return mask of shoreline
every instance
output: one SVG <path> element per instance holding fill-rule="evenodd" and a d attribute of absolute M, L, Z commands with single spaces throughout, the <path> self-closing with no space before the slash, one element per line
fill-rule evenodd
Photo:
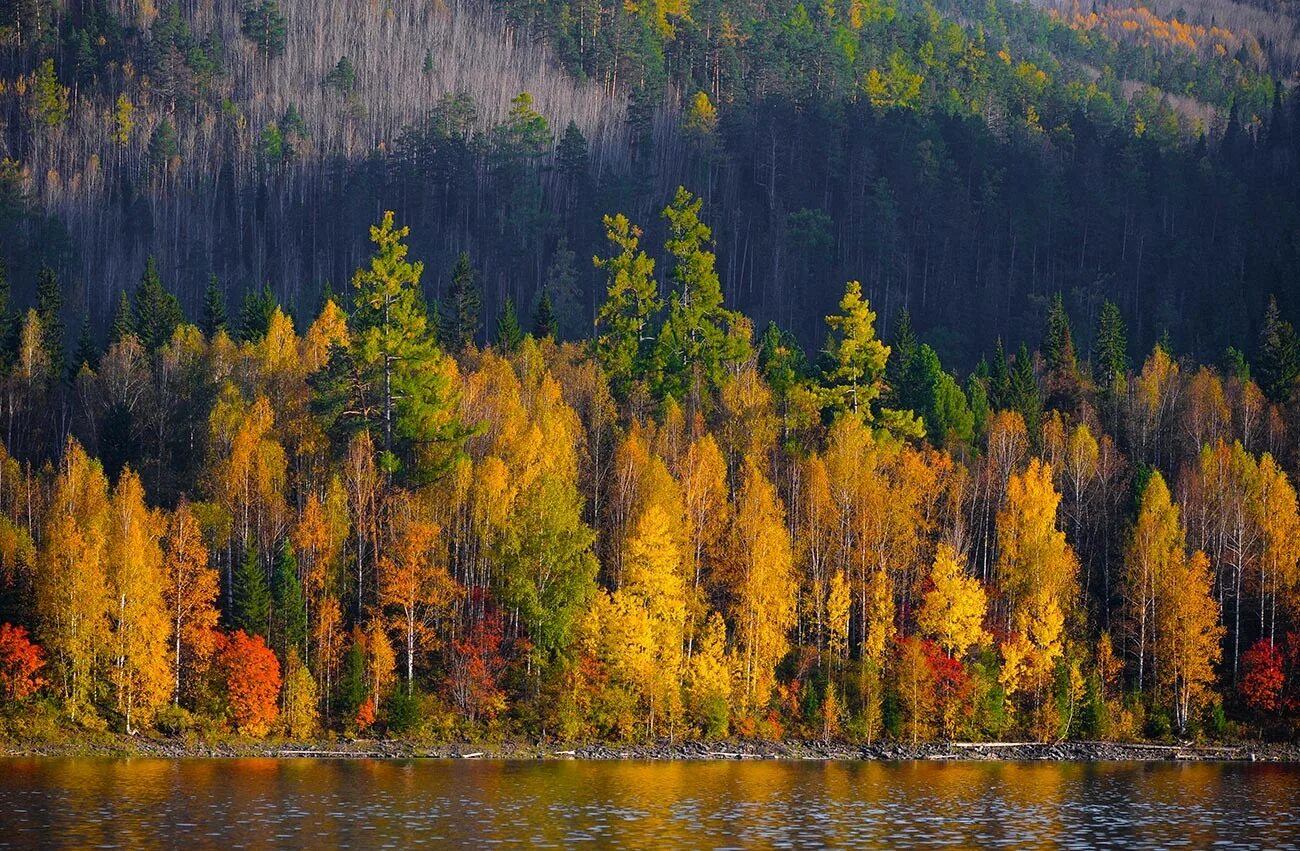
<path fill-rule="evenodd" d="M 1128 743 L 1081 741 L 1050 743 L 1024 742 L 936 742 L 914 745 L 894 742 L 859 745 L 838 742 L 796 741 L 774 742 L 746 741 L 657 743 L 623 746 L 599 743 L 574 744 L 517 742 L 433 745 L 403 740 L 373 740 L 297 742 L 220 741 L 211 743 L 160 738 L 118 736 L 109 741 L 37 742 L 6 742 L 0 745 L 0 758 L 87 757 L 202 759 L 272 758 L 281 759 L 368 759 L 391 760 L 431 759 L 633 761 L 904 761 L 965 762 L 969 761 L 1144 762 L 1243 762 L 1300 763 L 1300 743 L 1247 741 L 1232 744 L 1154 743 Z"/>

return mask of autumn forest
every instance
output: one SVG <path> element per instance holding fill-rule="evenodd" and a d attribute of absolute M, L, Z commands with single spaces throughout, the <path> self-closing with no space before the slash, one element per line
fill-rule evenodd
<path fill-rule="evenodd" d="M 848 282 L 815 356 L 772 324 L 761 330 L 724 304 L 701 200 L 681 188 L 666 209 L 662 266 L 651 257 L 641 228 L 621 214 L 604 217 L 606 249 L 593 260 L 608 287 L 590 342 L 559 342 L 549 297 L 526 317 L 509 306 L 492 329 L 482 327 L 475 266 L 462 255 L 448 299 L 426 305 L 407 229 L 388 212 L 369 229 L 373 255 L 307 320 L 296 322 L 266 293 L 251 295 L 232 316 L 214 288 L 193 325 L 150 262 L 117 314 L 106 351 L 86 340 L 65 352 L 58 279 L 45 275 L 37 308 L 5 317 L 4 452 L 0 475 L 0 677 L 8 735 L 37 737 L 58 729 L 309 738 L 327 734 L 461 740 L 507 736 L 626 741 L 723 737 L 848 739 L 1143 738 L 1273 735 L 1291 728 L 1300 696 L 1300 518 L 1294 486 L 1299 345 L 1293 327 L 1271 311 L 1260 339 L 1219 366 L 1198 366 L 1161 344 L 1130 364 L 1124 316 L 1107 303 L 1090 363 L 1079 359 L 1070 317 L 1056 298 L 1036 349 L 996 350 L 960 383 L 903 317 L 884 342 L 858 281 Z"/>

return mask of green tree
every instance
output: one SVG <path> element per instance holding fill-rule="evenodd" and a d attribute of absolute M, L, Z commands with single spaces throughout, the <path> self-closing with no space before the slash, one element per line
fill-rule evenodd
<path fill-rule="evenodd" d="M 460 352 L 471 343 L 475 342 L 480 328 L 480 313 L 481 301 L 475 273 L 468 252 L 460 252 L 452 270 L 451 282 L 440 327 L 446 348 L 454 352 Z"/>
<path fill-rule="evenodd" d="M 93 338 L 89 316 L 83 315 L 73 359 L 73 369 L 79 371 L 84 366 L 93 371 L 98 368 L 99 354 Z"/>
<path fill-rule="evenodd" d="M 1049 305 L 1042 348 L 1046 369 L 1046 385 L 1048 401 L 1051 406 L 1072 411 L 1079 403 L 1082 387 L 1070 320 L 1064 305 L 1062 296 L 1059 291 L 1053 295 Z"/>
<path fill-rule="evenodd" d="M 548 289 L 542 288 L 537 305 L 533 313 L 533 335 L 538 339 L 558 339 L 558 323 Z"/>
<path fill-rule="evenodd" d="M 1270 297 L 1261 333 L 1255 371 L 1258 376 L 1260 386 L 1271 401 L 1283 403 L 1289 400 L 1295 389 L 1297 378 L 1300 374 L 1300 342 L 1291 323 L 1282 318 L 1275 297 Z"/>
<path fill-rule="evenodd" d="M 204 334 L 210 339 L 220 330 L 226 330 L 228 324 L 224 292 L 220 286 L 217 278 L 215 274 L 209 276 L 208 282 L 205 290 L 200 326 Z"/>
<path fill-rule="evenodd" d="M 156 126 L 150 138 L 148 151 L 150 165 L 154 168 L 160 168 L 165 166 L 175 157 L 179 155 L 179 147 L 175 127 L 169 119 L 164 118 Z"/>
<path fill-rule="evenodd" d="M 393 211 L 387 211 L 379 225 L 371 226 L 370 237 L 377 247 L 367 266 L 358 269 L 353 278 L 354 296 L 352 360 L 362 371 L 369 386 L 361 388 L 379 401 L 380 426 L 386 460 L 396 462 L 395 452 L 400 448 L 411 473 L 430 474 L 438 472 L 457 452 L 468 432 L 458 420 L 454 386 L 455 367 L 439 348 L 430 328 L 419 285 L 424 263 L 407 261 L 409 227 L 395 228 Z"/>
<path fill-rule="evenodd" d="M 593 258 L 594 264 L 605 271 L 608 280 L 607 297 L 597 316 L 596 356 L 608 374 L 612 386 L 621 394 L 626 394 L 634 381 L 645 375 L 654 339 L 652 321 L 663 305 L 654 278 L 654 261 L 638 248 L 642 230 L 632 225 L 623 213 L 603 218 L 607 239 L 615 251 L 607 258 Z"/>
<path fill-rule="evenodd" d="M 120 290 L 119 297 L 113 320 L 110 326 L 108 342 L 110 347 L 119 343 L 127 337 L 136 335 L 134 319 L 130 301 L 125 290 Z"/>
<path fill-rule="evenodd" d="M 263 567 L 256 547 L 249 544 L 233 578 L 232 607 L 232 625 L 250 635 L 257 634 L 265 637 L 269 634 L 272 599 Z"/>
<path fill-rule="evenodd" d="M 50 374 L 57 377 L 62 376 L 66 368 L 65 324 L 62 316 L 64 303 L 62 287 L 59 277 L 52 268 L 43 265 L 38 274 L 36 296 L 36 312 L 40 322 L 42 342 L 48 362 Z"/>
<path fill-rule="evenodd" d="M 270 325 L 271 319 L 279 305 L 270 285 L 266 284 L 260 289 L 255 288 L 246 290 L 241 306 L 237 339 L 241 342 L 255 342 L 265 337 Z"/>
<path fill-rule="evenodd" d="M 284 52 L 287 41 L 287 22 L 280 10 L 277 0 L 246 0 L 241 12 L 241 31 L 245 37 L 256 44 L 259 50 L 269 56 L 277 56 Z"/>
<path fill-rule="evenodd" d="M 513 299 L 507 296 L 497 322 L 496 329 L 496 345 L 501 352 L 507 354 L 516 352 L 523 341 L 524 336 L 514 304 Z"/>
<path fill-rule="evenodd" d="M 177 297 L 165 289 L 159 276 L 154 258 L 150 256 L 147 260 L 146 268 L 134 295 L 133 308 L 134 328 L 141 342 L 148 351 L 156 351 L 167 343 L 178 325 L 182 323 L 184 318 Z"/>
<path fill-rule="evenodd" d="M 517 612 L 527 629 L 539 662 L 545 666 L 562 659 L 570 648 L 579 619 L 594 592 L 598 563 L 591 549 L 597 535 L 582 521 L 582 498 L 572 483 L 553 473 L 542 473 L 520 497 L 512 516 L 498 535 L 493 548 L 496 563 L 500 565 L 500 599 L 504 609 Z"/>
<path fill-rule="evenodd" d="M 1107 299 L 1102 306 L 1099 317 L 1095 348 L 1095 372 L 1098 385 L 1107 392 L 1113 394 L 1122 388 L 1127 375 L 1129 363 L 1128 359 L 1126 330 L 1118 306 Z"/>
<path fill-rule="evenodd" d="M 909 407 L 922 417 L 927 435 L 933 445 L 940 447 L 970 443 L 974 433 L 974 418 L 964 393 L 953 376 L 943 370 L 938 356 L 928 344 L 922 344 L 913 356 L 904 384 L 908 393 L 900 404 Z"/>
<path fill-rule="evenodd" d="M 343 56 L 338 61 L 334 68 L 327 74 L 324 80 L 325 85 L 342 94 L 347 94 L 353 91 L 355 84 L 355 70 L 353 64 L 347 56 Z"/>
<path fill-rule="evenodd" d="M 1041 393 L 1032 358 L 1026 345 L 1022 343 L 1016 356 L 1010 378 L 1009 397 L 1006 401 L 1007 407 L 1020 413 L 1024 421 L 1031 440 L 1036 440 L 1043 407 Z"/>
<path fill-rule="evenodd" d="M 46 58 L 37 69 L 33 85 L 32 102 L 37 120 L 45 126 L 53 129 L 61 127 L 66 123 L 69 115 L 69 90 L 59 82 L 53 58 Z"/>
<path fill-rule="evenodd" d="M 891 349 L 876 337 L 874 324 L 876 316 L 864 298 L 858 280 L 846 283 L 844 295 L 839 303 L 840 313 L 825 317 L 830 329 L 826 345 L 826 365 L 822 374 L 823 400 L 825 406 L 835 411 L 847 411 L 860 415 L 867 423 L 875 420 L 873 406 L 885 389 L 884 374 Z"/>
<path fill-rule="evenodd" d="M 273 646 L 282 658 L 286 658 L 292 648 L 301 653 L 305 652 L 307 633 L 307 618 L 303 591 L 294 550 L 287 537 L 282 541 L 276 560 L 272 590 L 275 628 Z"/>
<path fill-rule="evenodd" d="M 673 288 L 669 301 L 668 314 L 655 346 L 654 375 L 657 393 L 661 396 L 698 400 L 704 388 L 715 389 L 721 385 L 727 367 L 745 360 L 749 355 L 748 326 L 739 314 L 724 308 L 721 287 L 715 268 L 715 254 L 707 249 L 712 240 L 711 229 L 698 218 L 703 201 L 680 186 L 673 201 L 662 213 L 669 223 L 669 233 L 665 247 L 675 261 L 671 277 Z"/>

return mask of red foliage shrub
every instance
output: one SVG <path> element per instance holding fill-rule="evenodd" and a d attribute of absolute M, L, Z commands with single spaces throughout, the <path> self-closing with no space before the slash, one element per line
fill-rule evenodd
<path fill-rule="evenodd" d="M 260 737 L 266 735 L 278 719 L 278 700 L 281 684 L 281 673 L 278 660 L 259 635 L 249 636 L 241 630 L 218 638 L 217 669 L 225 687 L 232 720 L 238 730 L 243 734 Z"/>
<path fill-rule="evenodd" d="M 30 695 L 44 685 L 46 681 L 36 675 L 45 663 L 45 655 L 40 646 L 28 639 L 25 627 L 0 623 L 0 689 L 8 700 L 20 700 Z"/>

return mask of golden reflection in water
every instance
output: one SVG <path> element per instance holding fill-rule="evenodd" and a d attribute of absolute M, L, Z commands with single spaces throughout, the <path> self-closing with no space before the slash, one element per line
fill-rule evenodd
<path fill-rule="evenodd" d="M 677 847 L 807 845 L 886 847 L 940 842 L 957 846 L 1162 846 L 1184 842 L 1200 848 L 1221 840 L 1247 840 L 1266 847 L 1293 847 L 1300 775 L 1295 767 L 1204 764 L 953 763 L 404 761 L 0 759 L 0 845 L 159 847 L 406 847 L 416 843 L 571 845 L 580 842 L 650 848 Z"/>

